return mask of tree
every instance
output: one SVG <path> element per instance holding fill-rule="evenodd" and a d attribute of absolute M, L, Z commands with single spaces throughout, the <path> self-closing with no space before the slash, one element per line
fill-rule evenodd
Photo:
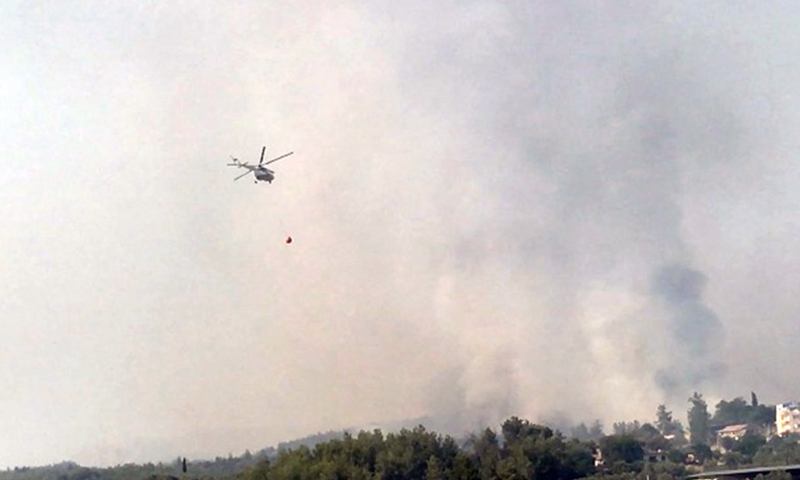
<path fill-rule="evenodd" d="M 713 424 L 722 426 L 727 425 L 748 423 L 750 419 L 752 407 L 740 396 L 730 401 L 722 400 L 716 405 L 714 414 L 711 420 Z"/>
<path fill-rule="evenodd" d="M 426 480 L 444 480 L 443 469 L 441 463 L 435 456 L 431 456 L 428 460 L 426 468 Z"/>
<path fill-rule="evenodd" d="M 601 422 L 595 419 L 590 428 L 583 422 L 571 429 L 571 437 L 585 441 L 594 440 L 598 440 L 605 435 L 603 435 L 603 428 Z"/>
<path fill-rule="evenodd" d="M 763 446 L 758 451 L 752 460 L 755 465 L 767 466 L 772 465 L 787 465 L 800 464 L 800 435 L 796 434 L 790 434 L 782 437 L 778 436 L 774 436 Z"/>
<path fill-rule="evenodd" d="M 479 474 L 473 461 L 466 453 L 459 451 L 453 460 L 451 480 L 479 480 Z"/>
<path fill-rule="evenodd" d="M 257 464 L 247 471 L 244 478 L 247 480 L 265 480 L 269 479 L 270 463 L 268 459 L 261 460 Z"/>
<path fill-rule="evenodd" d="M 496 477 L 492 478 L 522 480 L 533 480 L 533 465 L 530 459 L 526 455 L 522 448 L 513 448 L 497 465 Z"/>
<path fill-rule="evenodd" d="M 749 419 L 750 423 L 764 427 L 775 423 L 775 405 L 767 406 L 769 405 L 759 404 L 752 408 Z"/>
<path fill-rule="evenodd" d="M 731 446 L 731 450 L 741 454 L 751 461 L 753 457 L 764 444 L 765 446 L 766 440 L 762 436 L 749 433 L 745 435 Z"/>
<path fill-rule="evenodd" d="M 593 443 L 579 441 L 574 439 L 564 443 L 564 453 L 559 455 L 562 465 L 559 475 L 559 479 L 565 479 L 584 478 L 592 474 L 595 470 L 593 452 L 594 454 L 594 447 Z"/>
<path fill-rule="evenodd" d="M 719 439 L 719 445 L 722 449 L 724 451 L 731 451 L 736 442 L 735 438 L 730 437 L 726 436 Z"/>
<path fill-rule="evenodd" d="M 658 405 L 656 416 L 656 426 L 660 432 L 662 434 L 672 447 L 677 447 L 686 443 L 683 427 L 680 421 L 674 419 L 672 412 L 667 410 L 664 404 Z"/>
<path fill-rule="evenodd" d="M 671 430 L 673 427 L 673 421 L 672 412 L 667 410 L 664 404 L 660 404 L 657 409 L 657 416 L 656 425 L 660 432 L 664 435 L 668 435 L 672 433 Z"/>
<path fill-rule="evenodd" d="M 607 465 L 612 465 L 617 462 L 623 462 L 627 464 L 631 464 L 642 461 L 644 452 L 642 444 L 634 436 L 626 434 L 620 435 L 610 435 L 603 438 L 599 441 L 600 448 L 604 461 Z"/>
<path fill-rule="evenodd" d="M 532 424 L 526 420 L 522 420 L 514 416 L 505 421 L 500 428 L 506 445 L 512 446 L 528 438 L 541 438 L 546 440 L 554 435 L 554 431 L 549 427 Z"/>
<path fill-rule="evenodd" d="M 612 426 L 613 435 L 633 435 L 637 433 L 640 429 L 642 425 L 637 419 L 631 422 L 627 422 L 623 421 L 614 423 Z"/>
<path fill-rule="evenodd" d="M 742 424 L 747 423 L 757 425 L 762 427 L 771 424 L 775 421 L 775 407 L 763 404 L 759 404 L 755 394 L 751 392 L 751 400 L 749 404 L 742 397 L 738 397 L 730 401 L 722 400 L 716 405 L 715 413 L 711 419 L 711 423 L 715 425 L 721 425 Z"/>
<path fill-rule="evenodd" d="M 589 435 L 591 440 L 596 440 L 600 439 L 603 435 L 603 428 L 602 424 L 599 420 L 595 420 L 589 430 Z"/>
<path fill-rule="evenodd" d="M 711 459 L 713 455 L 712 451 L 708 445 L 704 443 L 697 443 L 690 446 L 688 450 L 694 456 L 695 460 L 698 464 L 704 464 L 707 460 Z"/>
<path fill-rule="evenodd" d="M 573 439 L 574 438 L 581 440 L 589 440 L 590 438 L 589 434 L 589 430 L 585 423 L 581 422 L 579 425 L 572 427 L 570 435 Z"/>
<path fill-rule="evenodd" d="M 665 451 L 669 449 L 670 443 L 661 433 L 656 427 L 649 423 L 644 423 L 635 435 L 637 439 L 643 443 L 645 448 L 651 451 Z"/>
<path fill-rule="evenodd" d="M 475 456 L 478 472 L 481 479 L 486 479 L 495 478 L 497 467 L 500 461 L 501 454 L 499 440 L 494 431 L 487 427 L 480 435 L 472 434 L 471 441 Z"/>
<path fill-rule="evenodd" d="M 692 405 L 688 412 L 688 419 L 690 435 L 690 442 L 694 445 L 702 443 L 707 445 L 709 436 L 709 424 L 710 416 L 706 402 L 698 392 L 694 392 L 693 396 L 688 400 Z"/>

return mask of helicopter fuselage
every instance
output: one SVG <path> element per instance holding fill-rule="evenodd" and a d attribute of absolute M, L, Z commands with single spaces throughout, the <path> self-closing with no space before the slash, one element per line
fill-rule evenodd
<path fill-rule="evenodd" d="M 273 171 L 263 167 L 254 169 L 254 175 L 258 181 L 265 181 L 269 183 L 273 181 L 275 177 Z"/>

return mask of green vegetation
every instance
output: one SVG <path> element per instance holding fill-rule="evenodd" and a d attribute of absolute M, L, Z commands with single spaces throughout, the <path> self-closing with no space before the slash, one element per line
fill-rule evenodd
<path fill-rule="evenodd" d="M 383 479 L 387 480 L 426 479 L 476 480 L 492 478 L 573 480 L 594 474 L 593 451 L 592 444 L 574 439 L 570 440 L 546 426 L 536 425 L 513 416 L 502 424 L 500 435 L 489 429 L 473 435 L 460 446 L 454 438 L 427 431 L 422 426 L 385 435 L 378 431 L 362 432 L 355 437 L 347 435 L 342 439 L 320 444 L 312 449 L 305 447 L 281 453 L 274 461 L 262 463 L 240 476 L 245 480 L 313 479 Z"/>
<path fill-rule="evenodd" d="M 738 424 L 750 424 L 758 426 L 766 426 L 775 422 L 775 406 L 758 405 L 754 395 L 753 397 L 754 403 L 748 404 L 743 398 L 738 397 L 730 401 L 722 400 L 716 405 L 716 411 L 709 421 L 709 425 L 720 426 Z"/>
<path fill-rule="evenodd" d="M 701 394 L 695 392 L 688 402 L 689 441 L 682 425 L 664 405 L 658 405 L 653 423 L 627 422 L 613 423 L 611 434 L 605 434 L 599 420 L 588 427 L 582 423 L 572 428 L 569 438 L 548 426 L 535 424 L 517 417 L 508 418 L 497 431 L 488 428 L 460 440 L 427 430 L 422 426 L 391 433 L 377 431 L 356 433 L 330 432 L 287 443 L 252 454 L 248 451 L 241 456 L 189 462 L 187 472 L 182 472 L 182 458 L 168 464 L 121 465 L 108 468 L 88 468 L 69 462 L 43 467 L 0 470 L 0 480 L 178 480 L 201 479 L 256 480 L 348 479 L 361 480 L 486 480 L 490 479 L 571 480 L 676 480 L 699 468 L 711 469 L 798 464 L 800 460 L 800 436 L 768 437 L 769 426 L 774 420 L 774 407 L 757 404 L 754 393 L 749 404 L 741 398 L 719 401 L 712 416 Z M 749 424 L 749 432 L 738 437 L 717 437 L 717 432 L 724 425 Z M 761 478 L 767 480 L 786 480 L 786 472 L 773 472 Z"/>
<path fill-rule="evenodd" d="M 710 439 L 709 432 L 709 423 L 711 416 L 708 412 L 707 405 L 701 394 L 694 392 L 693 396 L 688 400 L 692 405 L 688 413 L 688 418 L 690 433 L 690 443 L 695 444 L 704 444 L 708 443 Z"/>

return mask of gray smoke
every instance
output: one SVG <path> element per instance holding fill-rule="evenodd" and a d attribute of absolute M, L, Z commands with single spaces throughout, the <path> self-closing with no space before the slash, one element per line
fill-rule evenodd
<path fill-rule="evenodd" d="M 226 455 L 321 431 L 428 417 L 456 433 L 501 421 L 508 414 L 557 423 L 650 419 L 659 403 L 679 413 L 695 387 L 709 399 L 755 390 L 765 402 L 794 399 L 800 386 L 791 369 L 775 368 L 794 361 L 799 311 L 793 286 L 800 282 L 797 139 L 800 77 L 793 54 L 800 48 L 800 6 L 795 2 L 454 1 L 211 4 L 190 7 L 179 3 L 143 2 L 128 6 L 18 2 L 0 6 L 0 79 L 6 93 L 0 119 L 10 161 L 0 164 L 3 338 L 0 390 L 14 394 L 0 398 L 0 466 L 75 459 L 90 464 Z M 278 177 L 272 186 L 233 181 L 227 155 L 254 160 L 265 142 L 269 152 L 297 151 L 276 166 Z"/>
<path fill-rule="evenodd" d="M 725 364 L 717 359 L 725 339 L 722 324 L 714 312 L 705 305 L 702 298 L 707 278 L 700 272 L 682 266 L 672 265 L 661 268 L 654 274 L 651 285 L 651 292 L 658 309 L 663 311 L 669 337 L 665 339 L 670 348 L 667 357 L 669 364 L 656 372 L 655 381 L 665 392 L 667 399 L 674 401 L 684 396 L 689 389 L 700 389 L 704 381 L 712 379 L 720 381 L 726 370 Z"/>
<path fill-rule="evenodd" d="M 474 344 L 461 377 L 465 397 L 493 397 L 504 414 L 518 413 L 547 418 L 574 409 L 612 421 L 614 398 L 641 399 L 641 407 L 679 398 L 721 372 L 713 346 L 724 341 L 722 324 L 700 298 L 668 293 L 669 281 L 698 291 L 703 273 L 674 265 L 691 265 L 693 255 L 683 230 L 687 184 L 722 165 L 733 168 L 745 158 L 753 144 L 739 115 L 744 105 L 729 88 L 734 80 L 726 46 L 716 43 L 700 45 L 665 19 L 669 7 L 629 5 L 624 12 L 607 5 L 600 12 L 566 2 L 538 7 L 471 3 L 446 11 L 454 27 L 423 36 L 421 30 L 433 31 L 443 15 L 431 8 L 409 35 L 434 46 L 426 49 L 411 40 L 404 66 L 406 89 L 430 94 L 415 95 L 416 107 L 430 116 L 455 120 L 466 132 L 456 158 L 443 159 L 460 200 L 439 204 L 451 229 L 452 261 L 440 267 L 450 292 L 479 308 L 451 306 L 449 316 L 460 319 L 457 331 L 472 332 L 477 324 L 509 328 L 508 337 L 496 333 Z M 500 377 L 482 360 L 501 350 L 509 368 Z M 480 401 L 457 399 L 451 409 L 476 409 Z M 469 378 L 478 366 L 487 369 L 482 376 Z M 604 375 L 614 379 L 597 383 Z"/>

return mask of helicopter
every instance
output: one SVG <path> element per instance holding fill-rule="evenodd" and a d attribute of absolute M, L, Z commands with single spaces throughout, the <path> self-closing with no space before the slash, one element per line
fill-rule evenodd
<path fill-rule="evenodd" d="M 275 172 L 272 170 L 265 167 L 267 165 L 289 156 L 295 152 L 290 152 L 265 162 L 264 161 L 266 146 L 263 146 L 260 159 L 258 165 L 249 165 L 248 162 L 241 162 L 235 157 L 231 156 L 233 163 L 226 164 L 229 166 L 233 166 L 247 169 L 248 171 L 234 178 L 235 181 L 247 175 L 252 172 L 255 177 L 255 182 L 264 181 L 271 184 L 275 177 Z"/>

